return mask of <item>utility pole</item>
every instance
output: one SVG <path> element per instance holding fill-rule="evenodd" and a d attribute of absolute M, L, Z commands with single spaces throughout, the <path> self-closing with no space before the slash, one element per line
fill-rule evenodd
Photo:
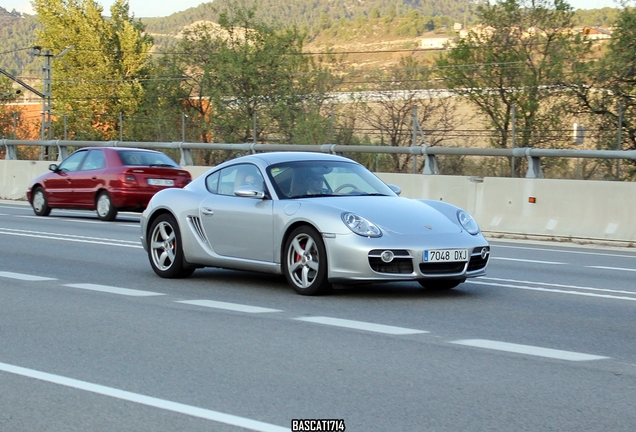
<path fill-rule="evenodd" d="M 46 50 L 42 51 L 42 47 L 36 46 L 33 49 L 33 55 L 44 57 L 43 72 L 43 91 L 40 95 L 42 98 L 42 110 L 41 133 L 41 140 L 51 140 L 51 96 L 52 90 L 51 67 L 52 59 L 60 57 L 75 46 L 69 46 L 57 55 L 54 56 L 50 50 Z M 44 159 L 44 152 L 46 148 L 47 155 L 48 157 L 48 147 L 44 146 L 42 148 L 41 159 Z"/>
<path fill-rule="evenodd" d="M 618 117 L 617 145 L 617 150 L 622 150 L 622 139 L 623 117 L 623 104 L 622 100 L 619 100 Z M 621 174 L 621 160 L 617 158 L 617 165 L 616 180 L 620 182 Z"/>
<path fill-rule="evenodd" d="M 53 56 L 50 50 L 44 50 L 43 54 L 40 54 L 44 57 L 43 74 L 43 87 L 42 110 L 41 133 L 41 140 L 51 140 L 51 61 Z"/>
<path fill-rule="evenodd" d="M 514 102 L 511 107 L 511 148 L 514 150 L 516 146 L 516 105 Z M 513 155 L 511 158 L 511 176 L 512 178 L 516 177 L 515 159 Z"/>
<path fill-rule="evenodd" d="M 188 116 L 184 113 L 186 112 L 182 112 L 181 119 L 181 140 L 182 142 L 186 142 L 186 119 Z"/>
<path fill-rule="evenodd" d="M 14 129 L 13 134 L 13 139 L 16 140 L 17 138 L 17 130 L 18 118 L 18 114 L 17 112 L 13 112 L 13 125 Z"/>

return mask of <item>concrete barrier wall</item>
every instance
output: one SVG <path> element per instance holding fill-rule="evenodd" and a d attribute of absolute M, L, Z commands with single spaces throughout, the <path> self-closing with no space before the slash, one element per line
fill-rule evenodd
<path fill-rule="evenodd" d="M 402 197 L 440 200 L 451 203 L 463 208 L 473 214 L 484 232 L 491 235 L 581 240 L 586 241 L 617 242 L 632 246 L 636 244 L 636 183 L 571 180 L 492 178 L 434 175 L 378 173 L 379 178 L 402 188 Z M 0 199 L 24 199 L 27 185 L 31 179 L 48 170 L 49 162 L 0 160 Z M 210 167 L 186 167 L 196 179 Z"/>
<path fill-rule="evenodd" d="M 576 239 L 613 242 L 636 243 L 636 183 L 630 182 L 537 179 L 488 177 L 484 178 L 445 176 L 426 176 L 415 174 L 378 174 L 386 183 L 394 183 L 403 189 L 402 195 L 408 197 L 441 200 L 460 206 L 473 214 L 484 232 L 494 234 L 562 239 Z"/>

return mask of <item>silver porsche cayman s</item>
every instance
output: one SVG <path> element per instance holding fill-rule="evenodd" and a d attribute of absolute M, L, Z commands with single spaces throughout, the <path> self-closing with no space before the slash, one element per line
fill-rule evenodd
<path fill-rule="evenodd" d="M 490 255 L 490 247 L 472 216 L 462 209 L 441 201 L 407 199 L 399 196 L 400 188 L 386 184 L 362 165 L 344 157 L 329 154 L 294 152 L 276 152 L 248 155 L 225 162 L 211 169 L 181 189 L 165 189 L 154 195 L 141 217 L 141 241 L 148 254 L 150 265 L 157 275 L 166 278 L 188 277 L 198 268 L 211 267 L 283 274 L 292 288 L 299 294 L 316 295 L 328 292 L 334 284 L 388 281 L 416 281 L 428 289 L 451 289 L 471 277 L 484 275 Z"/>

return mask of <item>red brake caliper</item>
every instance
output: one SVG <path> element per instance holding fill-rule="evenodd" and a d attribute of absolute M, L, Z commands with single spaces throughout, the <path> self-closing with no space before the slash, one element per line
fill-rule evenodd
<path fill-rule="evenodd" d="M 295 253 L 295 262 L 297 262 L 301 261 L 301 255 L 300 255 L 297 253 Z M 304 250 L 306 245 L 306 241 L 304 242 L 299 243 L 302 249 Z"/>

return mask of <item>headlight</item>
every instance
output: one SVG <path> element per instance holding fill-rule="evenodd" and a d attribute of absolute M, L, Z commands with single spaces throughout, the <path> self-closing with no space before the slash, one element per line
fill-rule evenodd
<path fill-rule="evenodd" d="M 362 217 L 353 213 L 342 213 L 342 219 L 346 226 L 350 229 L 355 233 L 361 236 L 368 237 L 382 237 L 382 232 L 376 225 Z"/>
<path fill-rule="evenodd" d="M 473 217 L 469 214 L 462 210 L 457 211 L 457 217 L 459 222 L 464 229 L 470 234 L 475 235 L 479 233 L 480 229 L 477 223 Z"/>

